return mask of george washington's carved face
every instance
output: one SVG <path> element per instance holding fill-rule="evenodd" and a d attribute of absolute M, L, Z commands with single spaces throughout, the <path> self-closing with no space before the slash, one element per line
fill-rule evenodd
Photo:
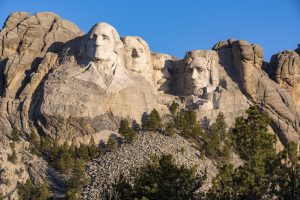
<path fill-rule="evenodd" d="M 104 23 L 100 23 L 96 25 L 92 28 L 92 30 L 88 33 L 87 37 L 86 52 L 85 52 L 90 59 L 94 61 L 111 61 L 115 59 L 116 59 L 115 44 L 115 39 L 113 33 L 113 27 L 108 24 Z"/>
<path fill-rule="evenodd" d="M 198 57 L 200 58 L 194 58 L 191 62 L 191 63 L 187 65 L 186 84 L 186 89 L 188 89 L 190 94 L 198 95 L 201 94 L 201 89 L 206 87 L 210 85 L 210 68 L 211 68 L 209 60 L 204 58 Z"/>

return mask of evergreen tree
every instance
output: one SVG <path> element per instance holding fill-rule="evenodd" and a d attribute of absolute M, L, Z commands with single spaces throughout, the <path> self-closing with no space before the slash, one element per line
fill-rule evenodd
<path fill-rule="evenodd" d="M 238 199 L 237 196 L 237 186 L 235 180 L 235 171 L 232 164 L 227 164 L 229 165 L 224 165 L 220 168 L 219 173 L 213 181 L 212 188 L 208 191 L 207 195 L 208 199 L 216 200 L 223 199 L 227 199 L 229 200 L 234 199 Z"/>
<path fill-rule="evenodd" d="M 173 199 L 179 200 L 194 199 L 196 198 L 196 192 L 202 185 L 206 178 L 206 175 L 196 175 L 196 170 L 192 168 L 190 169 L 183 166 L 177 166 L 174 161 L 173 157 L 170 155 L 164 155 L 159 158 L 155 157 L 147 164 L 139 170 L 136 178 L 132 187 L 125 179 L 121 177 L 118 182 L 114 186 L 115 194 L 118 194 L 120 198 L 125 200 L 130 199 L 145 199 L 154 200 L 158 199 L 162 200 Z"/>
<path fill-rule="evenodd" d="M 170 136 L 174 135 L 176 130 L 175 131 L 175 126 L 173 122 L 168 122 L 167 124 L 166 122 L 165 128 L 163 132 L 165 135 Z"/>
<path fill-rule="evenodd" d="M 90 159 L 89 152 L 89 147 L 88 145 L 80 144 L 79 148 L 75 148 L 75 154 L 77 158 L 87 161 Z"/>
<path fill-rule="evenodd" d="M 297 149 L 297 145 L 291 142 L 285 150 L 279 153 L 274 161 L 271 165 L 269 173 L 271 174 L 271 188 L 268 193 L 273 197 L 282 200 L 288 199 L 299 200 L 300 198 L 300 160 L 298 156 Z"/>
<path fill-rule="evenodd" d="M 178 114 L 175 119 L 176 128 L 180 131 L 179 132 L 183 137 L 188 138 L 201 135 L 202 131 L 200 131 L 201 127 L 200 126 L 197 122 L 196 117 L 196 113 L 193 111 L 189 110 L 187 111 L 183 111 Z"/>
<path fill-rule="evenodd" d="M 19 199 L 22 200 L 31 200 L 32 195 L 33 191 L 33 185 L 30 179 L 27 179 L 25 183 L 26 184 L 23 184 L 19 185 L 18 190 Z"/>
<path fill-rule="evenodd" d="M 207 157 L 209 157 L 216 160 L 219 167 L 220 165 L 226 164 L 229 160 L 229 159 L 231 152 L 231 144 L 232 142 L 227 130 L 226 129 L 227 127 L 223 113 L 220 112 L 217 117 L 215 122 L 208 129 L 206 134 L 203 134 L 204 147 L 204 151 Z"/>
<path fill-rule="evenodd" d="M 15 164 L 16 164 L 17 160 L 17 156 L 15 148 L 15 143 L 13 142 L 9 145 L 11 146 L 12 154 L 8 156 L 7 160 L 8 158 L 8 162 L 9 161 Z"/>
<path fill-rule="evenodd" d="M 247 111 L 248 116 L 246 119 L 237 117 L 236 122 L 231 134 L 235 148 L 244 160 L 244 165 L 239 167 L 233 171 L 233 169 L 227 167 L 225 171 L 221 171 L 214 183 L 210 195 L 217 198 L 214 199 L 227 199 L 230 191 L 230 195 L 235 196 L 230 199 L 256 199 L 269 198 L 267 191 L 269 190 L 270 184 L 269 163 L 271 163 L 275 156 L 275 148 L 274 150 L 275 139 L 271 134 L 267 132 L 269 121 L 267 114 L 263 112 L 256 106 L 252 106 Z M 224 186 L 229 187 L 224 189 Z"/>
<path fill-rule="evenodd" d="M 12 140 L 17 141 L 21 140 L 20 139 L 20 133 L 18 129 L 14 128 L 13 129 L 11 135 Z"/>
<path fill-rule="evenodd" d="M 35 189 L 36 193 L 35 191 L 36 194 L 34 196 L 36 197 L 33 199 L 40 200 L 45 200 L 49 198 L 50 196 L 49 188 L 47 184 L 45 183 L 42 184 L 36 187 L 38 188 Z"/>
<path fill-rule="evenodd" d="M 158 131 L 162 128 L 161 119 L 159 114 L 157 110 L 155 109 L 153 109 L 149 115 L 144 125 L 144 128 L 149 131 Z"/>
<path fill-rule="evenodd" d="M 232 137 L 234 142 L 234 146 L 237 150 L 243 159 L 248 160 L 258 155 L 254 154 L 261 154 L 261 156 L 265 157 L 269 155 L 274 155 L 275 153 L 274 145 L 275 141 L 275 137 L 268 132 L 268 127 L 270 120 L 265 112 L 261 111 L 258 106 L 252 106 L 246 111 L 248 115 L 247 119 L 241 118 L 242 117 L 237 118 L 235 123 L 235 127 L 232 131 Z"/>
<path fill-rule="evenodd" d="M 58 155 L 56 159 L 55 164 L 56 169 L 57 169 L 61 172 L 65 174 L 70 175 L 73 166 L 74 160 L 74 158 L 73 153 L 71 147 L 68 146 L 67 143 L 65 143 L 60 147 L 59 148 L 58 152 L 57 156 Z"/>
<path fill-rule="evenodd" d="M 109 138 L 106 145 L 107 151 L 115 151 L 117 147 L 117 142 L 111 137 L 109 137 Z"/>
<path fill-rule="evenodd" d="M 25 183 L 20 185 L 19 186 L 18 191 L 19 199 L 22 200 L 45 200 L 49 198 L 50 197 L 50 193 L 48 187 L 49 186 L 45 183 L 38 185 L 33 185 L 30 179 L 27 179 Z"/>
<path fill-rule="evenodd" d="M 32 153 L 39 155 L 40 153 L 40 141 L 39 143 L 37 135 L 33 132 L 31 132 L 28 139 L 30 144 L 30 149 Z"/>
<path fill-rule="evenodd" d="M 100 154 L 101 154 L 100 149 L 96 144 L 94 138 L 92 137 L 89 144 L 89 150 L 88 148 L 89 154 L 90 159 L 92 159 L 96 157 Z"/>
<path fill-rule="evenodd" d="M 119 132 L 120 132 L 120 134 L 124 136 L 124 140 L 127 142 L 133 142 L 136 137 L 136 135 L 137 135 L 135 130 L 131 127 L 129 127 L 129 125 L 128 120 L 124 119 L 122 120 L 121 120 Z"/>
<path fill-rule="evenodd" d="M 179 104 L 173 101 L 171 105 L 169 106 L 169 110 L 172 115 L 172 116 L 176 116 L 175 115 L 178 110 L 179 106 Z"/>
<path fill-rule="evenodd" d="M 67 193 L 66 198 L 72 200 L 80 199 L 80 192 L 81 190 L 87 182 L 87 177 L 85 173 L 85 162 L 82 160 L 78 159 L 76 160 L 75 160 L 71 175 L 69 179 L 68 180 L 68 189 Z"/>

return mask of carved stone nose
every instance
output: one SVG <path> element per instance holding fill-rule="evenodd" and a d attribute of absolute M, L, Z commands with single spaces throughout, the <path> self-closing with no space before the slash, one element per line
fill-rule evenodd
<path fill-rule="evenodd" d="M 132 57 L 135 58 L 139 57 L 139 55 L 136 49 L 133 49 L 132 52 Z"/>
<path fill-rule="evenodd" d="M 195 69 L 193 69 L 192 76 L 191 77 L 193 80 L 198 78 L 197 73 Z"/>
<path fill-rule="evenodd" d="M 98 36 L 96 38 L 96 43 L 95 41 L 96 45 L 97 46 L 103 45 L 102 44 L 102 38 Z"/>

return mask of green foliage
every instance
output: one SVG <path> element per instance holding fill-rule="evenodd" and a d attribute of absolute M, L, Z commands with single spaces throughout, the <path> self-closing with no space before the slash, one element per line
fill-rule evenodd
<path fill-rule="evenodd" d="M 95 141 L 93 137 L 91 139 L 88 148 L 89 146 L 88 150 L 89 154 L 89 158 L 92 159 L 102 154 L 104 152 L 101 152 L 100 148 L 97 146 Z"/>
<path fill-rule="evenodd" d="M 55 165 L 54 165 L 56 169 L 65 174 L 70 175 L 71 171 L 73 167 L 74 161 L 73 151 L 72 147 L 68 146 L 67 143 L 64 143 L 63 145 L 59 147 L 57 155 L 55 162 Z"/>
<path fill-rule="evenodd" d="M 295 143 L 291 143 L 284 151 L 280 152 L 272 164 L 270 168 L 271 180 L 271 184 L 270 195 L 274 197 L 274 196 L 281 200 L 290 199 L 300 200 L 300 160 L 298 156 L 297 150 L 297 146 Z"/>
<path fill-rule="evenodd" d="M 30 148 L 31 152 L 37 155 L 41 154 L 40 153 L 39 151 L 40 149 L 40 143 L 37 136 L 34 132 L 31 132 L 28 139 L 30 144 Z"/>
<path fill-rule="evenodd" d="M 227 127 L 223 113 L 220 112 L 217 117 L 216 120 L 209 128 L 205 133 L 202 138 L 204 143 L 202 149 L 207 157 L 211 158 L 216 160 L 218 166 L 222 166 L 224 164 L 228 163 L 231 152 L 231 143 L 232 143 L 231 139 L 228 134 Z"/>
<path fill-rule="evenodd" d="M 171 105 L 169 106 L 169 110 L 172 115 L 174 116 L 178 110 L 179 106 L 179 104 L 173 101 Z"/>
<path fill-rule="evenodd" d="M 270 172 L 273 171 L 269 169 L 275 157 L 275 148 L 274 150 L 275 139 L 271 134 L 267 132 L 269 121 L 267 114 L 263 112 L 256 106 L 252 106 L 247 111 L 248 116 L 246 119 L 242 118 L 237 118 L 236 121 L 235 126 L 232 130 L 231 135 L 233 139 L 234 147 L 244 160 L 244 165 L 234 169 L 229 165 L 224 167 L 214 181 L 213 186 L 209 193 L 211 199 L 260 199 L 269 197 L 267 193 L 271 185 Z"/>
<path fill-rule="evenodd" d="M 170 136 L 174 135 L 176 131 L 175 128 L 175 124 L 172 122 L 167 122 L 165 125 L 165 127 L 163 131 L 163 134 L 169 136 Z"/>
<path fill-rule="evenodd" d="M 203 133 L 203 132 L 199 124 L 196 119 L 196 113 L 193 111 L 189 110 L 187 111 L 181 111 L 175 118 L 175 124 L 178 131 L 179 129 L 179 134 L 186 138 L 197 138 L 197 137 L 202 135 Z"/>
<path fill-rule="evenodd" d="M 206 175 L 201 176 L 196 174 L 194 168 L 190 169 L 183 166 L 177 166 L 174 161 L 171 155 L 164 155 L 159 158 L 155 157 L 150 162 L 140 169 L 138 175 L 134 181 L 133 187 L 129 184 L 121 177 L 119 181 L 114 187 L 114 191 L 122 197 L 121 199 L 147 199 L 151 200 L 160 199 L 162 200 L 167 199 L 174 199 L 178 200 L 182 199 L 191 199 L 195 198 L 197 190 L 201 187 L 203 183 L 206 178 Z"/>
<path fill-rule="evenodd" d="M 107 151 L 115 151 L 117 147 L 117 143 L 113 137 L 109 137 L 109 138 L 106 145 Z"/>
<path fill-rule="evenodd" d="M 161 119 L 159 114 L 157 110 L 155 109 L 153 109 L 147 118 L 143 125 L 143 127 L 145 130 L 152 131 L 160 131 L 161 127 L 162 129 Z"/>
<path fill-rule="evenodd" d="M 225 165 L 220 168 L 219 173 L 216 177 L 217 178 L 214 178 L 212 187 L 208 193 L 207 195 L 208 199 L 237 199 L 236 196 L 237 190 L 236 192 L 237 187 L 235 181 L 235 172 L 233 168 L 233 165 L 229 164 L 230 165 Z"/>
<path fill-rule="evenodd" d="M 232 137 L 234 142 L 234 146 L 244 160 L 249 160 L 254 157 L 259 155 L 255 154 L 258 154 L 264 157 L 276 154 L 275 153 L 274 145 L 275 137 L 268 132 L 268 127 L 270 120 L 265 112 L 261 112 L 258 106 L 251 106 L 247 111 L 248 116 L 247 119 L 241 118 L 237 118 L 235 123 L 235 127 L 232 131 Z"/>
<path fill-rule="evenodd" d="M 17 156 L 15 148 L 15 144 L 13 141 L 10 146 L 11 146 L 12 154 L 10 155 L 8 155 L 7 160 L 15 164 L 16 164 L 17 160 Z"/>
<path fill-rule="evenodd" d="M 78 159 L 76 160 L 75 161 L 72 169 L 72 173 L 68 180 L 68 190 L 66 194 L 66 199 L 74 200 L 79 199 L 80 199 L 80 192 L 81 190 L 87 182 L 87 177 L 85 173 L 85 161 Z"/>
<path fill-rule="evenodd" d="M 20 139 L 20 133 L 18 129 L 14 128 L 13 129 L 11 135 L 11 139 L 14 141 L 19 141 Z"/>
<path fill-rule="evenodd" d="M 120 134 L 124 136 L 124 139 L 125 141 L 130 143 L 134 141 L 137 135 L 136 131 L 131 127 L 129 127 L 129 125 L 128 120 L 124 119 L 122 120 L 121 120 L 119 132 L 120 132 Z"/>
<path fill-rule="evenodd" d="M 45 200 L 49 198 L 50 197 L 50 193 L 48 187 L 49 186 L 45 183 L 38 185 L 33 185 L 29 178 L 27 179 L 25 183 L 26 184 L 23 184 L 19 185 L 18 191 L 19 199 L 22 200 Z"/>

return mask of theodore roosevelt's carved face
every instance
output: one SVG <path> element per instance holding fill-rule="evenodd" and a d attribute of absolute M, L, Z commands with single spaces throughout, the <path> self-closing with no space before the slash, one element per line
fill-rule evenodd
<path fill-rule="evenodd" d="M 191 63 L 187 65 L 186 83 L 186 87 L 189 91 L 190 94 L 198 95 L 201 93 L 201 89 L 206 87 L 210 85 L 210 72 L 211 64 L 208 59 L 203 58 L 199 57 L 200 58 L 194 58 L 191 62 Z"/>
<path fill-rule="evenodd" d="M 147 63 L 146 49 L 145 49 L 147 44 L 141 40 L 141 38 L 132 36 L 128 36 L 124 38 L 123 38 L 125 54 L 125 58 L 126 66 L 129 70 L 136 72 L 141 73 L 146 70 L 148 70 L 147 68 L 149 67 Z"/>
<path fill-rule="evenodd" d="M 113 32 L 115 31 L 113 27 L 108 24 L 104 23 L 100 23 L 96 25 L 95 25 L 88 34 L 87 36 L 86 53 L 89 58 L 94 61 L 111 61 L 115 59 L 116 59 L 115 44 L 116 43 Z"/>

